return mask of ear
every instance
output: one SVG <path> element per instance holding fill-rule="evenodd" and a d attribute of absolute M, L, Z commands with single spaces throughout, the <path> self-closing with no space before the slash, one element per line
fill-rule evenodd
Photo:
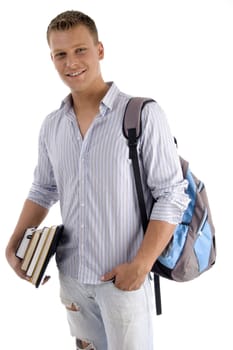
<path fill-rule="evenodd" d="M 98 45 L 98 50 L 99 60 L 102 60 L 104 57 L 104 48 L 102 42 L 99 42 Z"/>

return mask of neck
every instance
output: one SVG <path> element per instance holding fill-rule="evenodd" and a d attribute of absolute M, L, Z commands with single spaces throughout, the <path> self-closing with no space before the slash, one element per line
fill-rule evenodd
<path fill-rule="evenodd" d="M 100 102 L 105 95 L 109 87 L 104 81 L 103 84 L 99 84 L 97 88 L 96 84 L 91 90 L 80 93 L 72 93 L 73 101 L 73 106 L 76 116 L 80 131 L 83 137 L 84 137 L 87 131 L 95 118 L 99 112 L 99 108 Z"/>
<path fill-rule="evenodd" d="M 88 109 L 94 109 L 99 108 L 100 101 L 101 101 L 107 92 L 109 88 L 108 84 L 104 82 L 97 87 L 95 86 L 87 91 L 81 92 L 72 92 L 72 97 L 75 111 L 80 113 L 82 111 Z"/>

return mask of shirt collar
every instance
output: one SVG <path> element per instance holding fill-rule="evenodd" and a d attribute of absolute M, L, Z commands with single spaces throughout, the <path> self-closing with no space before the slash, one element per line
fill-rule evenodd
<path fill-rule="evenodd" d="M 114 82 L 107 82 L 107 83 L 109 86 L 109 88 L 106 94 L 101 101 L 100 106 L 100 113 L 103 115 L 105 115 L 107 110 L 112 110 L 118 94 L 119 94 L 120 91 Z M 71 94 L 69 94 L 63 99 L 61 104 L 60 109 L 64 108 L 67 112 L 72 106 L 72 99 Z"/>
<path fill-rule="evenodd" d="M 64 109 L 63 108 L 67 111 L 72 107 L 72 100 L 71 93 L 67 95 L 62 101 L 60 107 L 60 109 Z"/>
<path fill-rule="evenodd" d="M 109 110 L 112 110 L 118 94 L 119 94 L 120 91 L 119 90 L 115 84 L 114 82 L 108 82 L 109 88 L 106 94 L 103 98 L 101 102 L 101 104 L 105 105 Z"/>

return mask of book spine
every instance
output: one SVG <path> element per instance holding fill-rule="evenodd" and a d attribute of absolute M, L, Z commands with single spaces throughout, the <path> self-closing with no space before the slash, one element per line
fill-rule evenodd
<path fill-rule="evenodd" d="M 56 226 L 52 226 L 47 234 L 47 238 L 44 245 L 40 255 L 37 261 L 37 263 L 34 270 L 31 278 L 31 282 L 37 286 L 39 281 L 37 280 L 40 279 L 40 281 L 42 277 L 46 267 L 50 259 L 51 255 L 51 246 L 57 231 Z"/>
<path fill-rule="evenodd" d="M 32 259 L 28 268 L 26 272 L 26 275 L 29 277 L 31 277 L 35 268 L 35 267 L 40 255 L 46 240 L 48 231 L 49 230 L 46 226 L 44 229 L 43 227 L 42 233 L 40 237 L 39 241 L 33 255 Z"/>

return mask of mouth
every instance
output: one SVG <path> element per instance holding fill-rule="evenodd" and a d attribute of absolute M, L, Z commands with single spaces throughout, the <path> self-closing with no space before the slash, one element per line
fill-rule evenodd
<path fill-rule="evenodd" d="M 85 72 L 87 70 L 84 69 L 82 70 L 81 70 L 74 72 L 66 73 L 67 78 L 68 77 L 72 77 L 71 78 L 79 76 Z"/>

